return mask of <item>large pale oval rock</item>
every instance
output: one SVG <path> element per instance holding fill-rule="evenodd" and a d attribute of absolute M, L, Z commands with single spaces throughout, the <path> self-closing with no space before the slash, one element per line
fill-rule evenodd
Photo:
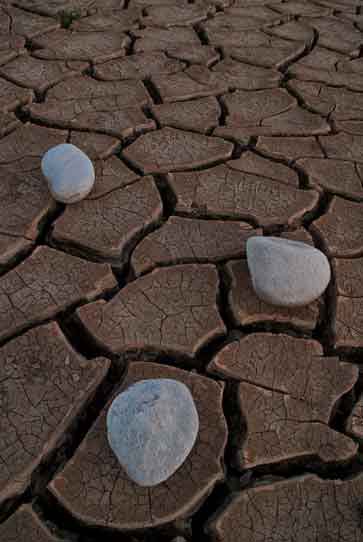
<path fill-rule="evenodd" d="M 108 441 L 114 453 L 130 478 L 141 486 L 154 486 L 166 480 L 184 463 L 195 443 L 199 428 L 199 417 L 190 391 L 183 383 L 169 379 L 150 379 L 139 381 L 117 396 L 111 404 L 107 416 Z"/>
<path fill-rule="evenodd" d="M 260 237 L 254 236 L 247 240 L 247 261 L 254 289 L 259 298 L 268 303 L 280 306 L 300 306 L 309 304 L 320 296 L 326 289 L 330 281 L 331 273 L 329 261 L 321 251 L 304 243 L 276 237 Z"/>
<path fill-rule="evenodd" d="M 87 155 L 75 146 L 71 144 L 64 143 L 56 146 L 47 151 L 42 160 L 41 165 L 42 171 L 48 182 L 50 191 L 56 200 L 65 203 L 75 203 L 85 198 L 92 190 L 95 180 L 95 173 L 93 165 Z"/>

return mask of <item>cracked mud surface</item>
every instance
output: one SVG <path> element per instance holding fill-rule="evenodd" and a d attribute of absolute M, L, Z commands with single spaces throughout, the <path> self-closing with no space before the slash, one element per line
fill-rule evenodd
<path fill-rule="evenodd" d="M 363 382 L 361 365 L 363 353 L 363 6 L 362 0 L 23 0 L 0 0 L 0 539 L 5 542 L 303 542 L 357 542 L 363 540 Z M 184 381 L 194 397 L 200 418 L 200 434 L 189 458 L 168 481 L 151 489 L 138 487 L 128 479 L 107 445 L 105 416 L 112 397 L 135 381 L 158 376 Z M 291 309 L 270 306 L 256 298 L 247 268 L 245 244 L 251 235 L 273 235 L 306 242 L 325 252 L 332 267 L 332 282 L 323 296 L 308 306 Z M 83 201 L 67 207 L 50 198 L 39 160 L 50 147 L 66 142 L 74 143 L 92 158 L 96 172 L 95 190 Z"/>
<path fill-rule="evenodd" d="M 214 484 L 223 477 L 221 459 L 225 447 L 227 435 L 226 424 L 222 409 L 223 384 L 214 382 L 208 378 L 177 369 L 153 363 L 135 362 L 130 369 L 121 389 L 137 381 L 152 378 L 173 378 L 187 385 L 193 396 L 200 419 L 200 431 L 195 445 L 186 462 L 168 481 L 153 488 L 143 488 L 130 481 L 111 452 L 104 429 L 106 410 L 104 409 L 73 458 L 51 483 L 50 490 L 72 513 L 89 522 L 124 529 L 154 526 L 187 516 L 211 490 Z"/>

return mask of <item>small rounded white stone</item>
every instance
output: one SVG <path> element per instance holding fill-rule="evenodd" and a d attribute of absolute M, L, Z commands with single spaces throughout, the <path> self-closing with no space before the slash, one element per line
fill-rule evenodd
<path fill-rule="evenodd" d="M 131 480 L 139 485 L 148 487 L 156 485 L 166 480 L 184 463 L 195 443 L 199 428 L 199 419 L 196 407 L 190 391 L 183 383 L 169 379 L 152 379 L 139 381 L 117 396 L 112 403 L 107 414 L 107 424 L 108 440 L 111 448 Z"/>
<path fill-rule="evenodd" d="M 75 203 L 85 198 L 91 191 L 94 185 L 95 179 L 95 173 L 93 165 L 87 155 L 75 146 L 71 144 L 65 143 L 56 146 L 48 150 L 44 156 L 41 163 L 41 167 L 43 174 L 47 180 L 50 191 L 55 199 L 63 203 Z"/>
<path fill-rule="evenodd" d="M 331 271 L 329 261 L 321 251 L 304 243 L 276 237 L 255 236 L 248 239 L 246 248 L 248 265 L 254 289 L 258 297 L 265 302 L 273 305 L 290 307 L 307 305 L 316 299 L 327 289 L 331 276 Z"/>

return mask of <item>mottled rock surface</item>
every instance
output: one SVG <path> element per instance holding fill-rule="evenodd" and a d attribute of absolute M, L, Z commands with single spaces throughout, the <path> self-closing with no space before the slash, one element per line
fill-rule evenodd
<path fill-rule="evenodd" d="M 85 198 L 92 190 L 95 180 L 95 173 L 93 165 L 91 161 L 86 154 L 72 144 L 62 144 L 48 150 L 42 160 L 41 166 L 43 174 L 47 180 L 50 191 L 54 198 L 58 201 L 64 203 L 75 203 Z"/>
<path fill-rule="evenodd" d="M 167 379 L 151 379 L 137 382 L 115 397 L 107 413 L 107 427 L 108 441 L 115 455 L 131 480 L 141 487 L 152 487 L 168 480 L 182 465 L 189 455 L 195 443 L 199 428 L 199 417 L 191 393 L 185 385 L 175 380 Z"/>
<path fill-rule="evenodd" d="M 314 301 L 322 295 L 330 282 L 331 274 L 329 262 L 325 255 L 319 250 L 298 241 L 273 237 L 251 237 L 247 242 L 247 260 L 253 286 L 256 293 L 262 301 L 274 305 L 288 307 L 304 306 Z"/>

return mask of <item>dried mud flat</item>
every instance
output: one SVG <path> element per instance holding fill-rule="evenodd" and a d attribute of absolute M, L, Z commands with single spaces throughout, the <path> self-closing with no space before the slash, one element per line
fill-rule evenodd
<path fill-rule="evenodd" d="M 361 368 L 363 346 L 363 2 L 357 0 L 13 0 L 0 0 L 0 537 L 2 542 L 358 542 L 363 540 L 363 381 Z M 113 396 L 134 381 L 158 377 L 174 378 L 189 386 L 200 416 L 200 433 L 190 457 L 168 481 L 151 489 L 138 487 L 129 480 L 110 451 L 105 435 L 105 413 Z M 268 234 L 304 241 L 326 252 L 334 275 L 325 296 L 304 308 L 290 309 L 268 306 L 255 297 L 246 265 L 246 240 L 252 235 Z M 96 166 L 97 179 L 94 191 L 83 202 L 67 207 L 52 201 L 40 171 L 40 159 L 50 146 L 70 141 L 89 154 Z"/>

